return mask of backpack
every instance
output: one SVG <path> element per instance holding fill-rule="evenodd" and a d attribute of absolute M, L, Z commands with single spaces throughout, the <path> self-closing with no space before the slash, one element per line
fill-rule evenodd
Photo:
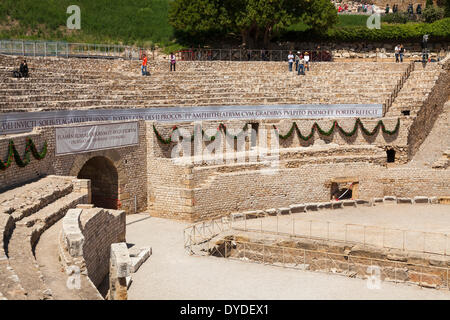
<path fill-rule="evenodd" d="M 16 78 L 21 78 L 21 75 L 19 71 L 15 70 L 13 72 L 13 77 Z"/>

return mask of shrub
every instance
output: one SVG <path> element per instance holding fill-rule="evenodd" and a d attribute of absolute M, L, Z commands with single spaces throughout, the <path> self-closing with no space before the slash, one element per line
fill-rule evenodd
<path fill-rule="evenodd" d="M 440 7 L 431 6 L 427 6 L 423 11 L 423 18 L 425 22 L 430 23 L 434 22 L 443 18 L 444 16 L 444 9 Z"/>
<path fill-rule="evenodd" d="M 382 17 L 382 22 L 391 23 L 399 23 L 404 24 L 408 22 L 409 21 L 409 17 L 408 13 L 404 12 L 398 12 L 396 13 L 391 13 L 387 14 Z"/>

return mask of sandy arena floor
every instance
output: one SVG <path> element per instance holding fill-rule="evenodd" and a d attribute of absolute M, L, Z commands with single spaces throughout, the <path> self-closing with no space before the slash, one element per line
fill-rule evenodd
<path fill-rule="evenodd" d="M 133 281 L 129 290 L 129 299 L 289 299 L 297 300 L 306 299 L 450 299 L 450 291 L 427 289 L 411 285 L 397 284 L 382 282 L 380 290 L 368 289 L 366 280 L 306 271 L 295 270 L 212 257 L 200 257 L 190 256 L 183 250 L 183 229 L 188 224 L 180 222 L 150 217 L 147 213 L 127 216 L 127 242 L 137 247 L 152 246 L 153 254 L 132 277 Z M 370 221 L 382 223 L 382 217 Z M 350 213 L 339 211 L 339 217 Z"/>

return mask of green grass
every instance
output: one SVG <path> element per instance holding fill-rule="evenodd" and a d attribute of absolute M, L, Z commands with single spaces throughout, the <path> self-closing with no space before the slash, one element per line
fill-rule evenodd
<path fill-rule="evenodd" d="M 21 38 L 58 40 L 86 42 L 134 44 L 144 46 L 150 46 L 154 44 L 159 44 L 164 46 L 171 45 L 173 38 L 173 29 L 168 23 L 168 14 L 169 0 L 35 0 L 0 0 L 0 23 L 3 27 L 0 31 L 0 38 Z M 81 7 L 81 30 L 75 30 L 67 31 L 66 22 L 69 16 L 66 12 L 68 6 L 74 4 Z M 17 22 L 10 28 L 4 27 L 10 25 L 10 21 Z"/>
<path fill-rule="evenodd" d="M 339 18 L 338 24 L 335 26 L 339 27 L 356 26 L 366 26 L 366 23 L 369 16 L 365 15 L 338 15 L 338 20 Z"/>

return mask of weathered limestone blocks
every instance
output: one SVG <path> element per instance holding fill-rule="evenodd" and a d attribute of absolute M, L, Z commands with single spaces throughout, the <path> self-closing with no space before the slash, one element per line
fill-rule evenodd
<path fill-rule="evenodd" d="M 305 205 L 301 204 L 293 204 L 295 205 L 290 205 L 291 214 L 292 213 L 296 213 L 305 212 Z"/>
<path fill-rule="evenodd" d="M 72 257 L 78 257 L 83 255 L 83 245 L 85 239 L 81 231 L 80 227 L 80 223 L 79 219 L 82 211 L 82 209 L 72 209 L 67 212 L 65 217 L 63 218 L 62 231 L 63 238 L 69 252 Z"/>
<path fill-rule="evenodd" d="M 123 243 L 117 243 L 111 244 L 110 262 L 109 281 L 110 284 L 109 297 L 110 300 L 127 300 L 127 289 L 128 285 L 127 283 L 127 279 L 130 275 L 130 267 L 132 264 L 126 243 L 122 242 Z"/>
<path fill-rule="evenodd" d="M 141 248 L 138 252 L 134 252 L 130 249 L 130 259 L 131 263 L 130 268 L 131 273 L 135 273 L 145 261 L 149 258 L 152 253 L 152 248 L 150 247 L 143 247 L 145 248 Z"/>

